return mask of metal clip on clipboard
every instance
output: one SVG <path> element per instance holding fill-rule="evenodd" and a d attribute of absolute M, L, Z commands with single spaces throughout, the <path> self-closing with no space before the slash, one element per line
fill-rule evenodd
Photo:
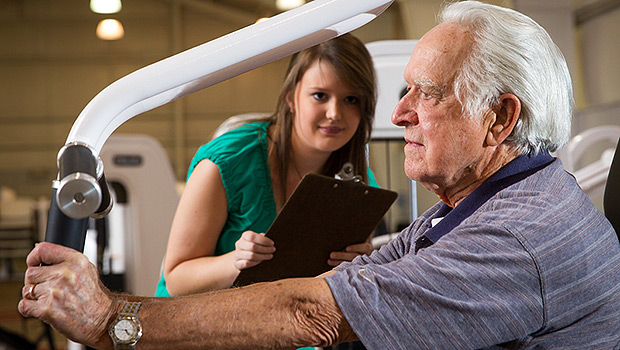
<path fill-rule="evenodd" d="M 354 175 L 354 168 L 352 164 L 353 163 L 348 162 L 343 165 L 343 166 L 339 172 L 335 174 L 335 178 L 339 180 L 348 181 L 358 182 L 363 184 L 363 177 L 360 175 Z"/>

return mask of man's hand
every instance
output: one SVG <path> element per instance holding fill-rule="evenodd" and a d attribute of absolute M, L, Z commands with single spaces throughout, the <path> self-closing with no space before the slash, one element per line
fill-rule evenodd
<path fill-rule="evenodd" d="M 70 339 L 83 344 L 97 348 L 111 348 L 112 343 L 107 331 L 107 327 L 113 317 L 120 311 L 123 301 L 114 298 L 100 282 L 96 268 L 88 260 L 84 255 L 72 249 L 49 243 L 39 243 L 28 256 L 26 261 L 28 266 L 25 276 L 25 285 L 22 291 L 23 299 L 19 302 L 18 309 L 21 314 L 27 317 L 36 317 L 49 324 Z"/>

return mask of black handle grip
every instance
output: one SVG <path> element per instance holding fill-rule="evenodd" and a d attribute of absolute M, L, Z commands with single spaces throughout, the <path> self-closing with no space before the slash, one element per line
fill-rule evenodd
<path fill-rule="evenodd" d="M 101 218 L 107 215 L 111 211 L 113 204 L 113 199 L 110 192 L 104 173 L 102 173 L 100 178 L 98 179 L 98 183 L 101 189 L 101 193 L 102 195 L 101 199 L 101 203 L 99 207 L 91 217 L 96 218 Z"/>
<path fill-rule="evenodd" d="M 56 189 L 56 200 L 59 207 L 64 214 L 71 218 L 80 219 L 90 216 L 97 211 L 102 204 L 102 190 L 100 184 L 97 180 L 97 159 L 93 152 L 87 145 L 75 143 L 71 143 L 63 147 L 59 153 L 58 160 L 59 171 L 58 182 Z M 103 204 L 107 207 L 110 202 L 108 201 Z"/>
<path fill-rule="evenodd" d="M 74 219 L 67 216 L 61 211 L 56 201 L 56 189 L 54 189 L 52 194 L 46 230 L 45 241 L 57 244 L 72 248 L 80 252 L 83 252 L 84 248 L 86 233 L 88 226 L 88 217 L 80 219 Z"/>
<path fill-rule="evenodd" d="M 97 179 L 97 165 L 96 158 L 93 157 L 93 152 L 87 146 L 80 144 L 69 144 L 64 147 L 58 160 L 59 174 L 59 179 L 62 179 L 68 175 L 79 172 L 88 174 Z"/>

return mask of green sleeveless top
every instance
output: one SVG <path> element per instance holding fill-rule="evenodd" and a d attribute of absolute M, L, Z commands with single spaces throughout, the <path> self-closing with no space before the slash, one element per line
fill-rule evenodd
<path fill-rule="evenodd" d="M 215 252 L 216 256 L 225 254 L 235 249 L 235 243 L 241 236 L 244 231 L 266 232 L 277 215 L 268 160 L 268 153 L 267 130 L 270 123 L 264 122 L 247 124 L 227 132 L 199 148 L 192 160 L 188 174 L 188 179 L 196 165 L 204 159 L 208 159 L 218 166 L 220 174 L 226 193 L 228 205 L 226 222 L 217 242 Z M 155 296 L 170 296 L 165 285 L 163 274 L 157 288 Z M 369 184 L 378 188 L 374 175 L 369 168 L 368 172 Z"/>

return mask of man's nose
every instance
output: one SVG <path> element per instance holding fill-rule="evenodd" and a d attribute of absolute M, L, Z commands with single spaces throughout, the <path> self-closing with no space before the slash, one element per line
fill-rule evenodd
<path fill-rule="evenodd" d="M 398 102 L 395 108 L 391 117 L 392 123 L 397 126 L 406 126 L 410 124 L 417 124 L 418 120 L 417 113 L 412 103 L 411 98 L 406 95 Z"/>

